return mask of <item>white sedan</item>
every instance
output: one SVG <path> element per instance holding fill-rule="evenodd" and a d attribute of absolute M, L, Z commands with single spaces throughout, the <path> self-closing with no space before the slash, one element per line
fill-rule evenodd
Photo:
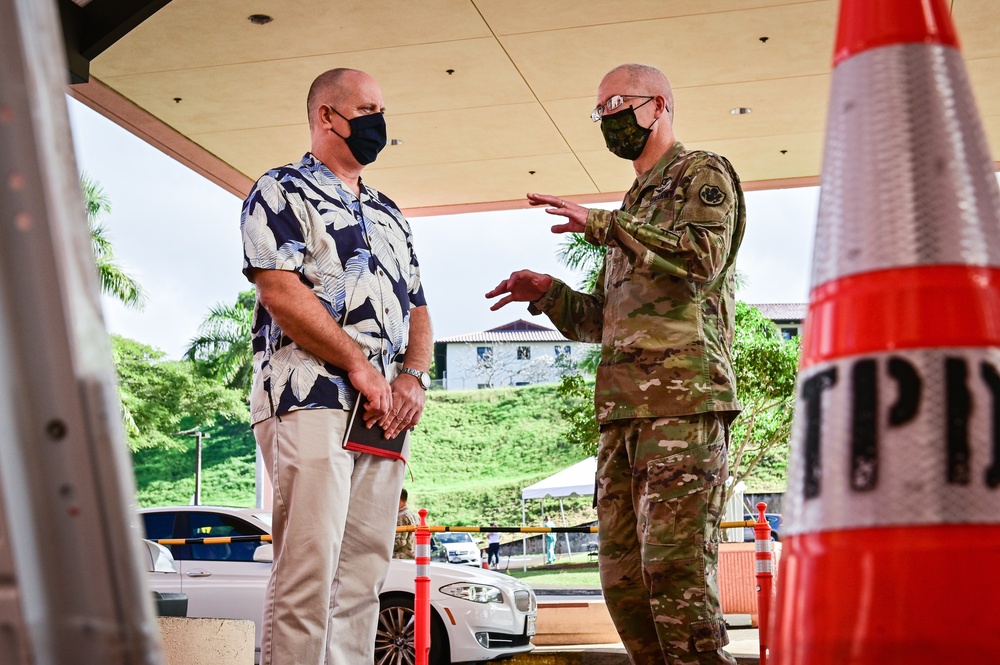
<path fill-rule="evenodd" d="M 535 633 L 537 604 L 532 588 L 512 577 L 483 569 L 434 563 L 430 566 L 432 619 L 430 664 L 434 665 L 500 659 L 533 650 L 530 639 Z M 271 568 L 269 546 L 254 542 L 239 542 L 223 545 L 174 545 L 169 547 L 176 563 L 176 574 L 149 573 L 150 588 L 161 593 L 184 593 L 188 597 L 188 617 L 249 619 L 255 621 L 258 658 L 264 593 Z M 271 513 L 253 509 L 199 506 L 179 506 L 139 510 L 150 540 L 220 536 L 248 536 L 270 534 Z M 414 560 L 393 559 L 380 596 L 380 612 L 375 644 L 377 665 L 412 663 L 414 657 L 413 610 L 415 567 Z"/>

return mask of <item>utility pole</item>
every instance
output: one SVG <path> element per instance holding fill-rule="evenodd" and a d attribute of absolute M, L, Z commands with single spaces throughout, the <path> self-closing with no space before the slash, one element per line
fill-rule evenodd
<path fill-rule="evenodd" d="M 193 501 L 193 505 L 201 505 L 201 487 L 202 465 L 202 440 L 210 437 L 210 435 L 202 432 L 196 428 L 176 433 L 175 436 L 193 436 L 196 440 L 196 454 L 195 477 L 195 489 Z"/>

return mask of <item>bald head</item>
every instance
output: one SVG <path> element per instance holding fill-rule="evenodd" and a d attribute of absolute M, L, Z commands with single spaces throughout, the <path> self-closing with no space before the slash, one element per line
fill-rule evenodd
<path fill-rule="evenodd" d="M 674 108 L 674 101 L 670 84 L 665 75 L 657 68 L 649 65 L 631 63 L 618 66 L 607 73 L 603 80 L 614 79 L 628 87 L 620 92 L 652 96 L 659 95 L 665 97 L 667 108 L 672 114 Z"/>
<path fill-rule="evenodd" d="M 346 68 L 335 68 L 327 71 L 319 75 L 313 82 L 310 87 L 307 98 L 307 110 L 310 128 L 312 128 L 316 109 L 322 104 L 327 104 L 338 108 L 343 105 L 350 89 L 359 76 L 367 76 L 363 71 Z"/>

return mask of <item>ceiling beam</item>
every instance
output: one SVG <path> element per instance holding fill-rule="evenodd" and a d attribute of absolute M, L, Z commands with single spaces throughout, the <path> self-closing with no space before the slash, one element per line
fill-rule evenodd
<path fill-rule="evenodd" d="M 167 4 L 171 0 L 93 0 L 81 6 L 72 0 L 59 0 L 59 8 L 65 43 L 71 83 L 83 83 L 89 81 L 89 66 L 91 61 L 137 26 Z"/>

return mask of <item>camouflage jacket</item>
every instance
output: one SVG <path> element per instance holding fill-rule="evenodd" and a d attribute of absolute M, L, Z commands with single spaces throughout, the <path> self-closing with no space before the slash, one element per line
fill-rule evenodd
<path fill-rule="evenodd" d="M 565 336 L 574 340 L 601 344 L 602 355 L 597 375 L 595 402 L 598 421 L 739 410 L 731 353 L 734 330 L 735 258 L 744 233 L 746 210 L 739 178 L 727 160 L 713 153 L 687 150 L 678 142 L 628 190 L 620 211 L 590 210 L 584 236 L 590 244 L 607 246 L 604 263 L 592 294 L 576 292 L 557 279 L 543 297 L 528 306 L 532 313 L 545 313 Z"/>
<path fill-rule="evenodd" d="M 398 558 L 413 559 L 415 556 L 415 536 L 414 532 L 397 532 L 395 536 L 393 554 L 393 558 Z M 409 507 L 405 507 L 398 511 L 397 522 L 397 526 L 417 525 L 418 521 L 416 515 Z"/>

